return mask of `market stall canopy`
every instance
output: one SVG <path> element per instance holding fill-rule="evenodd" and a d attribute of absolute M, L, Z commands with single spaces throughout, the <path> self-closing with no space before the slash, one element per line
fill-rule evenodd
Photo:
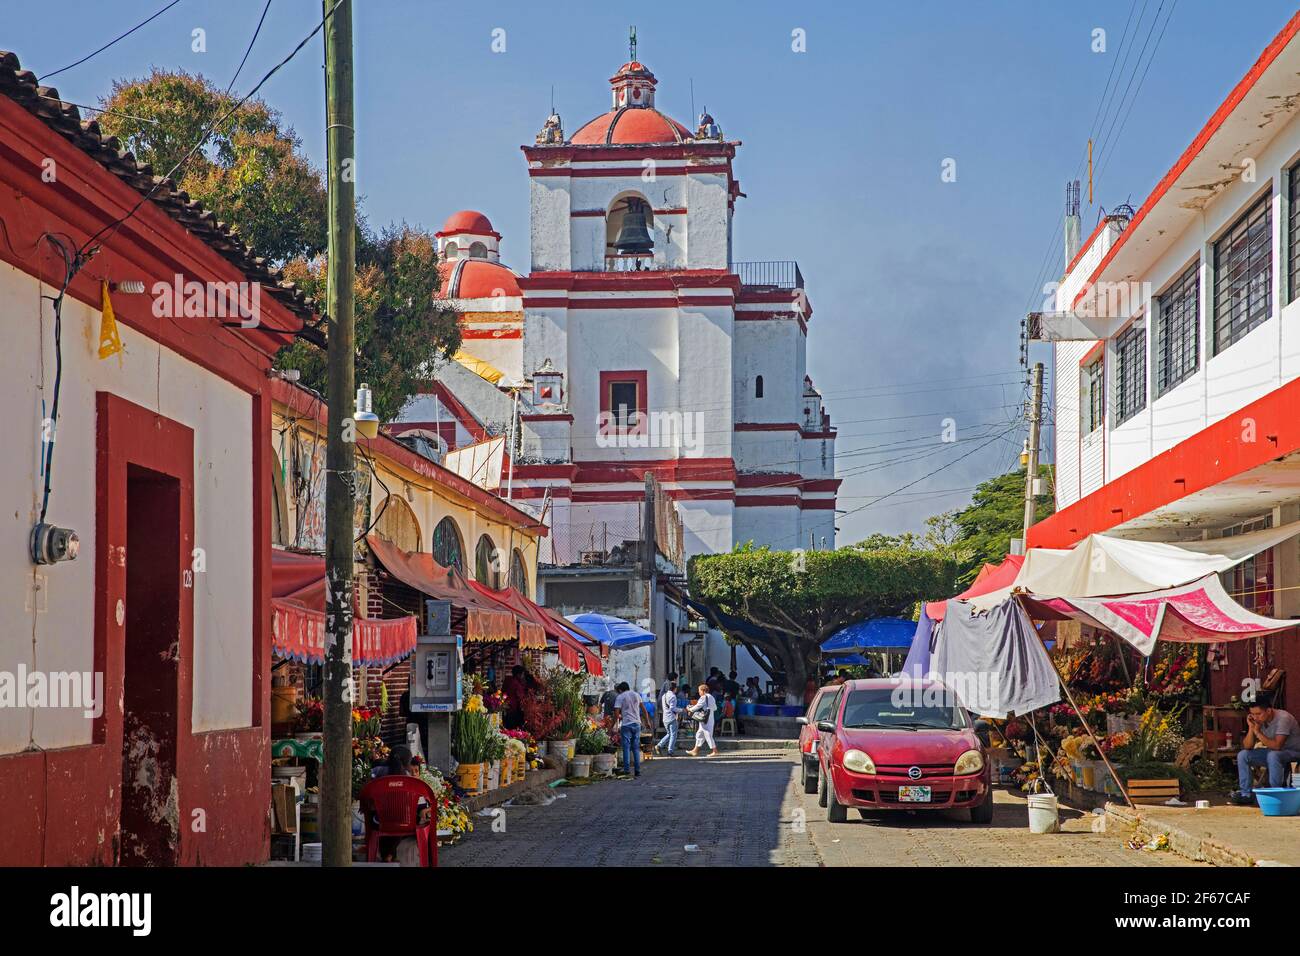
<path fill-rule="evenodd" d="M 484 598 L 497 603 L 517 616 L 522 626 L 526 623 L 534 625 L 546 636 L 554 640 L 561 664 L 575 672 L 584 668 L 595 677 L 604 673 L 599 657 L 584 646 L 584 640 L 588 635 L 575 634 L 565 621 L 549 609 L 537 604 L 513 587 L 502 589 L 492 589 L 477 581 L 467 581 L 468 586 Z"/>
<path fill-rule="evenodd" d="M 998 564 L 987 563 L 983 565 L 972 584 L 963 592 L 956 596 L 960 601 L 1008 588 L 1015 580 L 1025 560 L 1024 555 L 1008 555 Z M 926 603 L 925 610 L 931 620 L 936 622 L 942 620 L 946 610 L 946 599 Z"/>
<path fill-rule="evenodd" d="M 1225 591 L 1218 574 L 1209 574 L 1200 580 L 1178 587 L 1118 597 L 1084 598 L 1080 597 L 1043 599 L 1035 597 L 1024 598 L 1032 612 L 1041 608 L 1111 631 L 1123 638 L 1145 655 L 1150 655 L 1157 640 L 1202 643 L 1216 643 L 1262 636 L 1295 627 L 1298 622 L 1261 617 L 1239 605 Z"/>
<path fill-rule="evenodd" d="M 466 612 L 465 640 L 490 642 L 518 640 L 516 616 L 501 605 L 475 591 L 457 569 L 445 567 L 437 563 L 430 554 L 422 552 L 407 552 L 375 535 L 369 535 L 366 540 L 373 555 L 388 572 L 408 586 L 433 598 L 448 601 Z"/>
<path fill-rule="evenodd" d="M 986 610 L 1002 602 L 1015 591 L 1043 597 L 1083 598 L 1141 594 L 1185 585 L 1230 568 L 1245 559 L 1300 533 L 1300 521 L 1276 528 L 1210 540 L 1175 544 L 1125 539 L 1094 533 L 1069 550 L 1030 548 L 1017 576 L 1008 586 L 969 598 L 976 610 Z"/>
<path fill-rule="evenodd" d="M 921 605 L 920 613 L 912 643 L 905 659 L 901 673 L 916 677 L 921 677 L 928 672 L 930 659 L 933 630 L 936 625 L 929 612 L 934 605 L 933 603 Z M 943 604 L 947 602 L 937 602 Z"/>
<path fill-rule="evenodd" d="M 911 647 L 917 630 L 917 622 L 893 617 L 880 617 L 859 622 L 846 626 L 821 644 L 823 654 L 835 655 L 856 653 L 864 650 L 903 649 Z"/>
<path fill-rule="evenodd" d="M 1016 599 L 1006 600 L 985 612 L 976 612 L 971 604 L 953 599 L 948 602 L 943 620 L 935 625 L 932 651 L 926 674 L 939 680 L 954 692 L 968 709 L 981 715 L 1002 718 L 1009 713 L 1023 714 L 1058 701 L 1060 696 L 1058 675 L 1024 609 Z"/>
<path fill-rule="evenodd" d="M 655 634 L 622 618 L 593 612 L 586 612 L 569 616 L 568 620 L 596 638 L 601 643 L 618 650 L 623 650 L 651 645 L 657 640 Z"/>
<path fill-rule="evenodd" d="M 322 557 L 272 549 L 272 641 L 274 653 L 278 656 L 308 663 L 323 664 L 325 643 L 325 561 Z M 408 657 L 416 647 L 417 621 L 412 615 L 387 620 L 359 617 L 353 618 L 353 663 L 364 666 L 386 667 Z"/>

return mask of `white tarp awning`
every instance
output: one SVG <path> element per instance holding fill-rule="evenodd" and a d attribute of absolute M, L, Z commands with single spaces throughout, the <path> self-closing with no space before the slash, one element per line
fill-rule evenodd
<path fill-rule="evenodd" d="M 1012 586 L 968 600 L 976 611 L 989 610 L 1017 591 L 1045 598 L 1083 598 L 1142 594 L 1185 585 L 1226 570 L 1246 558 L 1299 534 L 1300 521 L 1275 528 L 1211 540 L 1175 544 L 1125 539 L 1102 534 L 1091 535 L 1069 550 L 1031 548 Z"/>

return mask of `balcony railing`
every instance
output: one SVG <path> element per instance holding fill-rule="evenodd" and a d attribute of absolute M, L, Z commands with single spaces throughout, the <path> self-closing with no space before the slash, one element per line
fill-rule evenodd
<path fill-rule="evenodd" d="M 732 265 L 732 271 L 740 278 L 742 286 L 757 288 L 776 289 L 804 289 L 804 281 L 797 262 L 793 260 L 736 261 Z"/>

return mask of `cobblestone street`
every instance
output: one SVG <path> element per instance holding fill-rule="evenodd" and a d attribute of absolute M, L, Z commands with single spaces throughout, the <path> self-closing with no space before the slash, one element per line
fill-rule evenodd
<path fill-rule="evenodd" d="M 475 831 L 464 843 L 441 851 L 442 866 L 603 866 L 616 865 L 713 866 L 966 866 L 1167 866 L 1192 865 L 1173 854 L 1129 850 L 1116 835 L 1091 833 L 1087 820 L 1063 811 L 1066 833 L 1039 836 L 1027 832 L 1024 802 L 999 790 L 993 825 L 977 827 L 962 819 L 963 814 L 907 815 L 865 820 L 852 811 L 847 824 L 830 825 L 813 795 L 804 795 L 798 784 L 797 765 L 792 751 L 729 751 L 715 758 L 663 758 L 645 763 L 640 780 L 621 780 L 551 790 L 559 798 L 548 806 L 506 807 L 503 832 L 494 832 L 491 818 L 475 817 Z"/>

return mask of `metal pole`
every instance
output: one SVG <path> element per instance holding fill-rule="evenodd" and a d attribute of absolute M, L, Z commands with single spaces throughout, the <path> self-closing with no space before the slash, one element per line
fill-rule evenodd
<path fill-rule="evenodd" d="M 511 386 L 513 393 L 512 416 L 509 430 L 508 447 L 508 458 L 506 490 L 506 500 L 512 500 L 512 489 L 513 463 L 515 455 L 516 425 L 518 418 L 519 390 L 518 382 Z"/>
<path fill-rule="evenodd" d="M 355 341 L 353 292 L 355 264 L 354 144 L 351 0 L 324 0 L 323 7 L 328 17 L 325 30 L 328 208 L 328 411 L 326 505 L 326 554 L 327 590 L 324 679 L 324 756 L 321 772 L 321 816 L 322 862 L 325 866 L 350 866 L 352 857 L 351 811 L 353 678 L 352 665 L 355 465 L 353 407 L 355 379 L 354 356 Z"/>
<path fill-rule="evenodd" d="M 1038 472 L 1039 452 L 1042 412 L 1043 378 L 1044 367 L 1041 362 L 1035 364 L 1033 369 L 1032 388 L 1032 400 L 1029 417 L 1028 460 L 1026 471 L 1026 480 L 1023 523 L 1025 550 L 1028 550 L 1028 532 L 1036 519 L 1036 499 L 1034 493 L 1034 483 Z"/>

